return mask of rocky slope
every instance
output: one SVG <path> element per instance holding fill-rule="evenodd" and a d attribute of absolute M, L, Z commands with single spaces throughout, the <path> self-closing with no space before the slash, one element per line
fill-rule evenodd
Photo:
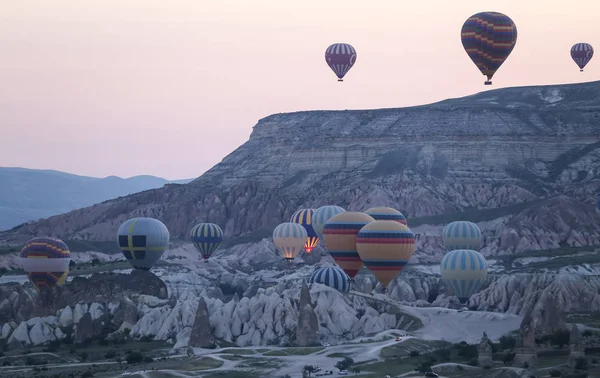
<path fill-rule="evenodd" d="M 184 236 L 195 222 L 209 220 L 221 224 L 228 238 L 263 232 L 289 216 L 299 207 L 336 203 L 350 210 L 362 210 L 371 205 L 392 205 L 413 218 L 478 209 L 489 209 L 529 203 L 537 199 L 563 195 L 582 209 L 576 216 L 592 217 L 596 192 L 600 190 L 600 82 L 571 85 L 501 89 L 462 98 L 414 108 L 349 111 L 316 111 L 273 115 L 259 121 L 248 141 L 195 181 L 186 185 L 174 185 L 113 200 L 20 227 L 0 234 L 3 244 L 20 244 L 33 235 L 52 235 L 68 239 L 112 240 L 119 224 L 130 216 L 153 216 L 165 222 L 174 236 Z"/>
<path fill-rule="evenodd" d="M 59 214 L 121 196 L 161 187 L 167 183 L 186 183 L 192 180 L 169 181 L 165 179 L 153 176 L 137 176 L 125 179 L 114 176 L 99 178 L 82 176 L 51 170 L 42 170 L 19 168 L 0 167 L 0 230 L 5 230 L 26 222 Z"/>

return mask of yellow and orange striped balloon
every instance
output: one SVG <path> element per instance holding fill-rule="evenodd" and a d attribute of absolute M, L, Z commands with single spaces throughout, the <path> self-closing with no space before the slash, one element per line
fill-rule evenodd
<path fill-rule="evenodd" d="M 357 250 L 365 266 L 370 270 L 380 283 L 386 287 L 403 269 L 411 257 L 414 251 L 414 235 L 408 227 L 396 221 L 384 220 L 379 220 L 368 224 L 361 229 L 357 236 L 356 243 Z"/>

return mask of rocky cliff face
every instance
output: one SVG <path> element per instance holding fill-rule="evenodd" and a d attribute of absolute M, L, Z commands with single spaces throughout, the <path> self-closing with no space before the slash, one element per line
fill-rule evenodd
<path fill-rule="evenodd" d="M 583 214 L 590 217 L 595 194 L 600 188 L 600 82 L 572 85 L 501 89 L 459 99 L 414 108 L 353 111 L 317 111 L 273 115 L 259 121 L 248 141 L 201 177 L 187 185 L 171 185 L 114 200 L 31 224 L 0 234 L 3 244 L 19 244 L 34 235 L 52 235 L 67 239 L 112 240 L 119 224 L 129 217 L 150 216 L 162 220 L 169 228 L 173 236 L 185 236 L 195 222 L 208 220 L 221 224 L 228 238 L 250 234 L 272 227 L 301 207 L 316 207 L 323 204 L 336 203 L 350 210 L 362 210 L 371 205 L 388 205 L 398 208 L 411 218 L 478 209 L 491 209 L 521 204 L 525 207 L 536 199 L 564 195 L 581 204 Z"/>

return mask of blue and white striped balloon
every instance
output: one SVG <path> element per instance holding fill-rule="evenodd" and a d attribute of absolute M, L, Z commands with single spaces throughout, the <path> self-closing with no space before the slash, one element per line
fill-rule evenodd
<path fill-rule="evenodd" d="M 325 268 L 320 268 L 314 271 L 308 280 L 309 283 L 319 283 L 328 286 L 344 293 L 348 292 L 350 285 L 347 281 L 351 279 L 344 271 L 336 266 L 332 266 Z"/>
<path fill-rule="evenodd" d="M 341 213 L 346 212 L 346 210 L 338 206 L 332 205 L 319 207 L 315 212 L 312 219 L 312 226 L 314 231 L 322 238 L 325 225 L 328 220 L 334 216 Z"/>
<path fill-rule="evenodd" d="M 442 259 L 440 265 L 441 274 L 442 278 L 458 298 L 463 303 L 467 301 L 471 295 L 478 291 L 487 275 L 487 262 L 484 256 L 477 251 L 466 249 L 449 251 Z"/>
<path fill-rule="evenodd" d="M 482 248 L 482 234 L 480 228 L 474 223 L 467 221 L 454 221 L 445 226 L 442 233 L 442 237 L 444 246 L 447 250 L 465 249 L 478 250 Z"/>
<path fill-rule="evenodd" d="M 286 260 L 290 261 L 296 258 L 303 248 L 307 238 L 307 231 L 303 226 L 297 223 L 288 222 L 280 224 L 276 227 L 273 233 L 273 242 L 279 249 L 282 255 Z"/>

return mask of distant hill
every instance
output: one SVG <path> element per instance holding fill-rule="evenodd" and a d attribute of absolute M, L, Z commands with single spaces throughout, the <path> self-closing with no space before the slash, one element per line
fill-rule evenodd
<path fill-rule="evenodd" d="M 151 189 L 159 188 L 168 183 L 182 184 L 189 183 L 192 179 L 187 179 L 171 181 L 158 177 L 146 175 L 133 177 L 125 179 L 114 176 L 103 178 L 98 178 L 76 175 L 53 170 L 42 170 L 6 167 L 0 167 L 0 230 L 6 230 L 25 222 L 68 212 L 72 210 L 85 207 L 111 199 Z"/>

